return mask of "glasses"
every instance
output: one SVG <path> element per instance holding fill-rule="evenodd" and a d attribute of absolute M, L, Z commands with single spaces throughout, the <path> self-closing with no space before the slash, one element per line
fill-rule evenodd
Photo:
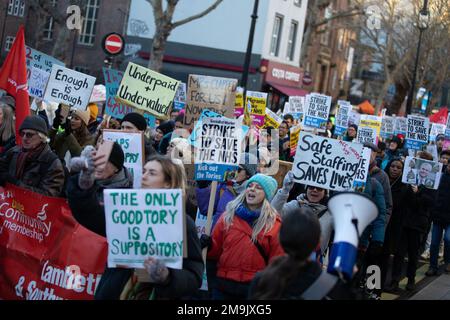
<path fill-rule="evenodd" d="M 320 192 L 324 190 L 325 189 L 317 187 L 311 186 L 309 186 L 308 189 L 315 190 Z"/>
<path fill-rule="evenodd" d="M 37 133 L 29 132 L 27 132 L 21 131 L 19 134 L 21 138 L 25 137 L 29 139 L 35 137 L 33 136 L 37 135 Z"/>

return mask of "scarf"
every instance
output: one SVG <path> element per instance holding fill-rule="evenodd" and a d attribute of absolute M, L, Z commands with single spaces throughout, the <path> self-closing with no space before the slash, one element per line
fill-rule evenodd
<path fill-rule="evenodd" d="M 33 159 L 38 157 L 38 155 L 42 152 L 46 145 L 45 143 L 41 143 L 39 146 L 32 150 L 26 150 L 22 148 L 22 149 L 17 158 L 16 169 L 16 178 L 20 180 L 23 176 L 25 167 L 26 167 L 28 163 L 32 161 Z"/>
<path fill-rule="evenodd" d="M 236 194 L 237 195 L 241 194 L 244 190 L 245 192 L 246 187 L 246 183 L 245 182 L 247 181 L 245 181 L 240 184 L 235 182 L 233 182 L 232 188 L 233 188 Z"/>
<path fill-rule="evenodd" d="M 245 206 L 246 205 L 241 204 L 236 210 L 235 214 L 239 217 L 245 221 L 252 227 L 253 227 L 254 222 L 258 219 L 260 215 L 260 211 L 252 211 Z"/>

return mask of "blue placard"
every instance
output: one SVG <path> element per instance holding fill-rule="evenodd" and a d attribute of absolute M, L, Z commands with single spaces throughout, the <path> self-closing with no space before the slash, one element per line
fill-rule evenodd
<path fill-rule="evenodd" d="M 305 118 L 305 126 L 322 129 L 326 127 L 327 120 L 321 119 L 323 118 L 318 118 L 307 116 Z"/>
<path fill-rule="evenodd" d="M 344 127 L 336 126 L 334 132 L 335 135 L 338 136 L 343 136 L 345 133 L 347 129 L 348 128 Z"/>
<path fill-rule="evenodd" d="M 221 181 L 225 181 L 225 175 L 234 171 L 237 170 L 238 166 L 227 165 L 211 164 L 202 163 L 195 165 L 195 180 Z"/>
<path fill-rule="evenodd" d="M 450 139 L 450 129 L 446 129 L 445 132 L 445 137 L 448 139 Z"/>
<path fill-rule="evenodd" d="M 417 150 L 421 151 L 423 147 L 426 143 L 422 141 L 413 140 L 409 139 L 406 139 L 405 149 Z"/>

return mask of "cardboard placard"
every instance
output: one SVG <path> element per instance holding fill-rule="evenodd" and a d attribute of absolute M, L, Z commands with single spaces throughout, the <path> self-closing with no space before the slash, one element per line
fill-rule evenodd
<path fill-rule="evenodd" d="M 214 77 L 189 74 L 186 108 L 184 120 L 184 125 L 188 128 L 194 128 L 195 122 L 198 121 L 203 109 L 208 109 L 228 118 L 233 118 L 237 83 L 236 79 Z"/>
<path fill-rule="evenodd" d="M 442 172 L 442 168 L 443 164 L 439 162 L 416 158 L 408 156 L 405 161 L 404 169 L 403 171 L 402 182 L 408 184 L 420 186 L 421 184 L 427 188 L 436 190 L 438 189 Z"/>
<path fill-rule="evenodd" d="M 342 191 L 361 188 L 365 183 L 368 176 L 368 170 L 370 159 L 370 152 L 364 151 L 369 149 L 365 148 L 360 144 L 347 142 L 318 136 L 301 130 L 293 167 L 294 178 L 296 182 L 331 190 Z"/>
<path fill-rule="evenodd" d="M 183 242 L 187 241 L 183 237 L 183 191 L 179 189 L 104 189 L 104 195 L 106 226 L 106 233 L 108 244 L 108 267 L 122 266 L 132 268 L 143 268 L 144 260 L 149 257 L 154 257 L 160 260 L 169 268 L 182 269 L 183 251 Z"/>
<path fill-rule="evenodd" d="M 179 82 L 176 80 L 146 68 L 130 62 L 125 71 L 117 93 L 116 99 L 131 106 L 149 113 L 163 120 L 167 120 L 172 107 L 173 101 Z"/>
<path fill-rule="evenodd" d="M 95 84 L 96 78 L 70 69 L 58 65 L 54 65 L 48 81 L 44 97 L 44 100 L 54 102 L 63 103 L 75 108 L 86 111 L 93 88 Z"/>
<path fill-rule="evenodd" d="M 117 142 L 122 148 L 125 157 L 124 166 L 129 169 L 133 176 L 133 188 L 140 188 L 145 157 L 144 140 L 143 133 L 134 133 L 116 130 L 105 129 L 103 132 L 103 139 Z"/>

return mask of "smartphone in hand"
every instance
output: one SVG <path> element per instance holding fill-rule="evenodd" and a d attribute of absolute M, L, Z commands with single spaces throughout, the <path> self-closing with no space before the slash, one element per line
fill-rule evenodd
<path fill-rule="evenodd" d="M 103 138 L 99 145 L 98 146 L 95 157 L 99 161 L 99 165 L 100 166 L 96 167 L 96 170 L 102 171 L 106 165 L 112 150 L 114 142 L 109 140 L 104 140 Z M 96 160 L 96 165 L 98 164 Z M 100 156 L 104 155 L 104 157 Z"/>

